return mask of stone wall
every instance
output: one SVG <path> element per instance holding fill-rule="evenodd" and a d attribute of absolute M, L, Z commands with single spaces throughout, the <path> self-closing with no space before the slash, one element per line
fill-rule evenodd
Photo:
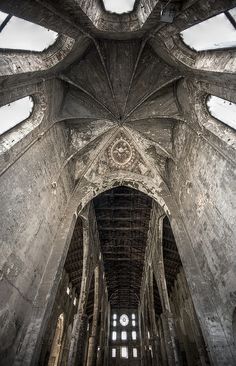
<path fill-rule="evenodd" d="M 26 325 L 32 310 L 36 305 L 34 300 L 51 251 L 51 245 L 65 208 L 71 189 L 71 182 L 69 172 L 65 169 L 55 188 L 51 185 L 57 178 L 66 156 L 67 142 L 66 136 L 62 125 L 56 125 L 47 132 L 42 139 L 25 152 L 0 178 L 1 202 L 1 225 L 1 256 L 0 260 L 1 270 L 1 278 L 0 285 L 1 299 L 0 303 L 1 325 L 0 335 L 1 339 L 1 345 L 0 356 L 5 365 L 12 364 L 12 360 L 17 349 L 19 349 Z"/>
<path fill-rule="evenodd" d="M 214 339 L 222 357 L 219 365 L 229 365 L 231 361 L 227 360 L 231 353 L 235 353 L 235 349 L 232 334 L 232 316 L 236 304 L 235 293 L 235 262 L 236 258 L 235 243 L 235 209 L 234 205 L 235 189 L 235 168 L 231 161 L 224 156 L 221 151 L 216 149 L 210 142 L 198 135 L 185 124 L 179 124 L 175 130 L 174 145 L 176 157 L 176 164 L 169 163 L 169 183 L 180 210 L 181 215 L 190 238 L 189 244 L 192 248 L 201 274 L 195 283 L 190 283 L 191 288 L 195 288 L 195 297 L 202 296 L 203 303 L 205 300 L 204 315 L 206 324 L 210 333 L 208 337 Z M 208 292 L 208 299 L 204 299 L 201 290 L 203 286 Z M 198 313 L 201 322 L 203 314 Z"/>

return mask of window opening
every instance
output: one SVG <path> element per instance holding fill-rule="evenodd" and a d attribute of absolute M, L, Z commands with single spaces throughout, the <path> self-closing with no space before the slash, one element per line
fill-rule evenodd
<path fill-rule="evenodd" d="M 40 52 L 46 49 L 54 43 L 58 37 L 58 33 L 51 30 L 45 28 L 39 25 L 14 16 L 10 16 L 10 15 L 0 11 L 0 48 L 15 49 L 27 50 Z"/>
<path fill-rule="evenodd" d="M 137 335 L 136 331 L 132 331 L 132 340 L 136 340 L 137 339 Z"/>
<path fill-rule="evenodd" d="M 113 322 L 113 326 L 116 327 L 117 325 L 117 321 L 115 319 Z"/>
<path fill-rule="evenodd" d="M 116 320 L 117 318 L 117 314 L 113 314 L 113 319 Z"/>
<path fill-rule="evenodd" d="M 221 98 L 216 96 L 212 95 L 208 97 L 207 102 L 207 106 L 210 114 L 214 117 L 235 130 L 236 130 L 236 104 L 227 100 Z"/>
<path fill-rule="evenodd" d="M 136 317 L 135 314 L 132 314 L 132 318 L 134 321 Z"/>
<path fill-rule="evenodd" d="M 199 23 L 187 29 L 180 33 L 180 37 L 181 36 L 184 43 L 191 48 L 196 51 L 210 50 L 226 48 L 231 48 L 236 47 L 236 7 L 230 10 L 219 14 L 213 17 Z"/>
<path fill-rule="evenodd" d="M 121 340 L 127 340 L 127 332 L 126 331 L 122 331 L 121 334 Z"/>
<path fill-rule="evenodd" d="M 128 347 L 121 347 L 121 358 L 125 358 L 128 359 Z"/>
<path fill-rule="evenodd" d="M 134 320 L 132 320 L 132 326 L 136 326 L 136 321 Z"/>
<path fill-rule="evenodd" d="M 113 341 L 117 340 L 117 333 L 118 332 L 114 331 L 112 333 L 112 339 Z"/>
<path fill-rule="evenodd" d="M 139 357 L 138 356 L 137 348 L 133 348 L 133 357 L 135 358 Z"/>
<path fill-rule="evenodd" d="M 103 0 L 103 3 L 106 11 L 112 12 L 114 13 L 121 14 L 131 12 L 134 8 L 135 0 Z"/>
<path fill-rule="evenodd" d="M 34 102 L 33 104 L 33 99 L 29 96 L 22 98 L 8 104 L 1 107 L 0 108 L 0 135 L 14 127 L 25 120 L 31 115 L 33 108 Z"/>
<path fill-rule="evenodd" d="M 112 348 L 112 358 L 116 358 L 116 349 L 114 348 Z"/>
<path fill-rule="evenodd" d="M 121 315 L 120 320 L 120 324 L 123 326 L 127 326 L 129 322 L 129 318 L 128 317 L 126 314 L 122 314 L 124 315 Z"/>

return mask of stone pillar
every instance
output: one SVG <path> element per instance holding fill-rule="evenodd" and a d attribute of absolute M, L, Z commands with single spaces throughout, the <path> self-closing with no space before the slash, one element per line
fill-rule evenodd
<path fill-rule="evenodd" d="M 105 324 L 106 323 L 105 341 L 104 352 L 104 366 L 109 366 L 108 361 L 109 363 L 109 350 L 110 332 L 110 322 L 111 312 L 110 305 L 108 301 L 108 295 L 106 291 L 107 305 L 106 320 Z"/>
<path fill-rule="evenodd" d="M 149 366 L 152 365 L 152 361 L 151 354 L 149 348 L 149 342 L 148 331 L 150 335 L 150 333 L 148 328 L 149 324 L 148 314 L 147 299 L 147 295 L 145 292 L 143 303 L 143 313 L 142 311 L 143 319 L 143 340 L 144 358 L 144 364 L 145 366 Z"/>
<path fill-rule="evenodd" d="M 144 356 L 144 330 L 143 323 L 142 308 L 142 304 L 141 306 L 140 304 L 138 313 L 139 325 L 139 331 L 140 345 L 141 361 L 141 366 L 143 366 L 145 365 Z"/>
<path fill-rule="evenodd" d="M 85 316 L 87 302 L 90 285 L 91 279 L 91 260 L 90 253 L 89 236 L 89 232 L 87 227 L 83 227 L 83 267 L 80 294 L 77 313 L 74 318 L 73 328 L 68 359 L 68 365 L 73 366 L 78 362 L 82 363 L 81 356 L 83 355 L 77 353 L 79 343 L 83 341 L 83 332 L 82 332 L 84 324 L 83 324 L 85 320 L 84 316 Z"/>
<path fill-rule="evenodd" d="M 163 313 L 161 317 L 163 328 L 163 332 L 166 345 L 166 348 L 169 366 L 176 366 L 181 365 L 181 358 L 177 346 L 177 339 L 175 330 L 174 319 L 173 315 L 171 312 L 170 304 L 167 287 L 165 275 L 164 261 L 163 254 L 163 234 L 162 236 L 163 228 L 162 229 L 163 222 L 162 217 L 160 217 L 157 223 L 158 227 L 158 233 L 156 247 L 155 257 L 153 263 L 154 274 L 158 287 L 162 305 Z"/>
<path fill-rule="evenodd" d="M 165 341 L 164 336 L 162 322 L 160 317 L 158 321 L 158 326 L 160 337 L 160 347 L 162 363 L 163 366 L 168 366 L 168 362 L 166 350 Z"/>
<path fill-rule="evenodd" d="M 101 306 L 101 315 L 100 330 L 98 346 L 100 347 L 100 349 L 98 353 L 97 361 L 96 365 L 98 366 L 102 366 L 104 365 L 105 347 L 105 337 L 106 325 L 107 307 L 107 300 L 104 292 L 103 297 L 103 298 Z"/>
<path fill-rule="evenodd" d="M 100 295 L 101 284 L 100 275 L 101 270 L 99 265 L 95 268 L 94 275 L 94 280 L 95 284 L 94 289 L 94 303 L 93 318 L 91 334 L 89 338 L 88 350 L 87 357 L 87 366 L 94 366 L 95 360 L 96 360 L 97 350 L 98 325 L 99 316 L 100 300 L 101 296 Z"/>
<path fill-rule="evenodd" d="M 150 342 L 152 346 L 153 356 L 153 361 L 154 365 L 161 365 L 160 341 L 160 339 L 157 327 L 156 320 L 154 305 L 153 290 L 153 272 L 151 268 L 149 266 L 148 277 L 149 277 L 148 284 L 147 294 L 148 304 L 148 308 L 150 320 L 150 336 L 151 334 Z"/>

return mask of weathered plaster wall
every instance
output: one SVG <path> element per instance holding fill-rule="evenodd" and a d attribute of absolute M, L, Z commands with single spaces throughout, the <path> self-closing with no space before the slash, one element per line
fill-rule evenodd
<path fill-rule="evenodd" d="M 232 334 L 232 317 L 236 302 L 235 263 L 236 259 L 235 240 L 236 235 L 235 228 L 235 167 L 232 162 L 225 157 L 220 150 L 216 149 L 205 139 L 198 135 L 185 124 L 180 124 L 175 128 L 174 137 L 174 145 L 176 160 L 175 164 L 169 161 L 169 184 L 172 193 L 175 197 L 183 220 L 190 237 L 190 244 L 193 248 L 202 276 L 198 278 L 197 283 L 189 284 L 198 292 L 202 286 L 208 289 L 208 299 L 205 303 L 204 314 L 208 324 L 206 324 L 222 355 L 222 359 L 218 361 L 220 365 L 231 365 L 233 360 L 226 357 L 235 357 L 235 349 Z M 203 314 L 198 313 L 201 322 Z"/>
<path fill-rule="evenodd" d="M 0 358 L 4 365 L 12 364 L 12 360 L 24 334 L 24 329 L 32 310 L 38 304 L 34 304 L 34 299 L 51 250 L 51 245 L 65 208 L 66 203 L 71 191 L 72 184 L 69 172 L 66 167 L 57 183 L 57 189 L 52 187 L 52 183 L 58 179 L 58 174 L 67 154 L 67 138 L 62 125 L 55 125 L 36 143 L 19 158 L 0 178 L 1 201 L 0 212 L 1 240 L 1 250 L 0 265 L 1 269 L 0 286 L 1 297 L 0 302 L 0 317 L 1 321 L 0 338 Z"/>

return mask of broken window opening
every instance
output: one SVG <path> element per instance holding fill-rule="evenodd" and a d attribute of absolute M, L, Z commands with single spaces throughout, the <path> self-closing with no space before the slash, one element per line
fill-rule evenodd
<path fill-rule="evenodd" d="M 55 43 L 55 42 L 58 37 L 58 33 L 51 30 L 45 28 L 39 25 L 14 16 L 10 16 L 10 15 L 0 11 L 0 48 L 9 49 L 25 50 L 41 52 L 48 48 L 50 46 Z"/>
<path fill-rule="evenodd" d="M 181 38 L 186 45 L 197 52 L 202 51 L 222 49 L 232 48 L 236 47 L 236 7 L 230 10 L 217 15 L 190 27 L 180 33 Z"/>
<path fill-rule="evenodd" d="M 213 117 L 219 120 L 228 126 L 236 130 L 236 104 L 232 102 L 216 96 L 212 95 L 210 95 L 207 99 L 207 104 L 208 110 L 212 117 Z"/>
<path fill-rule="evenodd" d="M 19 99 L 1 107 L 0 108 L 0 135 L 8 131 L 19 124 L 20 123 L 26 120 L 32 113 L 33 107 L 34 105 L 32 97 L 28 96 L 23 98 Z"/>
<path fill-rule="evenodd" d="M 118 0 L 120 1 L 114 0 L 103 0 L 103 3 L 106 11 L 118 14 L 122 14 L 132 12 L 134 8 L 135 0 Z"/>

